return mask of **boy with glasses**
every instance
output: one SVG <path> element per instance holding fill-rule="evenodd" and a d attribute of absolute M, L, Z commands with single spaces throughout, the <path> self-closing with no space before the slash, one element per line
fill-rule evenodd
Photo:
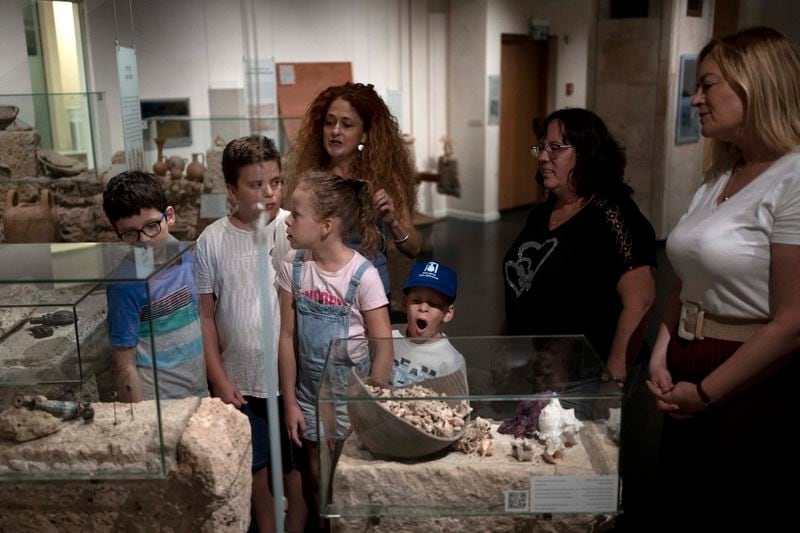
<path fill-rule="evenodd" d="M 194 279 L 192 254 L 184 253 L 176 262 L 152 278 L 146 283 L 120 283 L 107 287 L 108 315 L 107 320 L 112 348 L 113 372 L 119 395 L 123 401 L 133 402 L 155 398 L 152 346 L 156 346 L 156 361 L 160 399 L 174 399 L 192 396 L 208 397 L 199 314 L 199 299 Z M 141 171 L 127 171 L 110 179 L 103 194 L 103 208 L 119 238 L 126 243 L 152 246 L 156 255 L 172 239 L 167 228 L 175 222 L 174 208 L 168 205 L 163 189 L 155 176 Z M 120 274 L 124 276 L 127 270 L 135 271 L 136 264 L 129 262 L 120 265 Z"/>

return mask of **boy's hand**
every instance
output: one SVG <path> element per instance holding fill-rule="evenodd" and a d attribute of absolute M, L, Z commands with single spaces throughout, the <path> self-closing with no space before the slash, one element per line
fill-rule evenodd
<path fill-rule="evenodd" d="M 295 401 L 291 405 L 287 405 L 285 409 L 285 420 L 287 431 L 291 439 L 300 447 L 302 447 L 301 437 L 307 437 L 307 429 L 301 409 Z"/>
<path fill-rule="evenodd" d="M 224 379 L 219 383 L 214 383 L 212 384 L 215 396 L 221 399 L 224 403 L 233 405 L 238 408 L 247 403 L 236 385 L 228 379 Z"/>

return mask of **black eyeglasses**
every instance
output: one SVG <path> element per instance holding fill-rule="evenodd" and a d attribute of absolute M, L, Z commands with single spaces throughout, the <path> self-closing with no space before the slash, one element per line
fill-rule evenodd
<path fill-rule="evenodd" d="M 555 142 L 545 145 L 542 141 L 536 144 L 531 146 L 530 150 L 533 157 L 538 160 L 541 157 L 542 153 L 546 151 L 549 157 L 553 161 L 557 159 L 559 153 L 564 150 L 575 147 L 573 145 L 556 143 Z"/>
<path fill-rule="evenodd" d="M 143 234 L 148 237 L 152 238 L 158 235 L 162 229 L 161 222 L 165 219 L 167 212 L 165 209 L 159 221 L 148 222 L 139 230 L 132 229 L 118 234 L 118 236 L 123 242 L 131 244 L 138 242 L 141 234 Z"/>

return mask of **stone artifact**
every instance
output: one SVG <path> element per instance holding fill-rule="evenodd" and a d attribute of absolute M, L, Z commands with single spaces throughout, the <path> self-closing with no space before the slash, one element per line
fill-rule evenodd
<path fill-rule="evenodd" d="M 18 443 L 34 440 L 57 432 L 63 428 L 63 422 L 51 414 L 43 411 L 31 411 L 22 407 L 11 407 L 0 413 L 0 438 Z"/>
<path fill-rule="evenodd" d="M 34 337 L 38 339 L 42 338 L 46 338 L 52 336 L 55 330 L 52 327 L 44 325 L 38 325 L 33 327 L 29 330 Z"/>
<path fill-rule="evenodd" d="M 44 411 L 62 420 L 73 420 L 80 417 L 87 422 L 91 421 L 94 416 L 94 410 L 89 402 L 82 403 L 75 401 L 49 400 L 43 396 L 36 396 L 16 395 L 13 400 L 14 406 L 18 408 L 25 407 L 32 411 Z"/>
<path fill-rule="evenodd" d="M 0 105 L 0 130 L 5 130 L 9 125 L 13 123 L 16 118 L 19 111 L 18 107 L 14 105 Z"/>
<path fill-rule="evenodd" d="M 168 168 L 166 157 L 163 153 L 163 150 L 166 139 L 159 138 L 155 138 L 154 141 L 157 146 L 157 154 L 156 161 L 152 168 L 154 173 L 158 176 L 162 176 L 166 175 Z"/>
<path fill-rule="evenodd" d="M 118 150 L 111 156 L 111 164 L 113 165 L 122 164 L 126 164 L 126 155 L 124 150 Z"/>
<path fill-rule="evenodd" d="M 68 310 L 61 310 L 41 315 L 37 317 L 30 317 L 30 324 L 40 324 L 48 326 L 57 326 L 68 325 L 74 323 L 74 316 L 72 312 Z"/>
<path fill-rule="evenodd" d="M 194 181 L 201 182 L 205 171 L 205 156 L 201 153 L 192 153 L 192 161 L 186 169 L 187 179 Z"/>
<path fill-rule="evenodd" d="M 181 178 L 184 169 L 187 161 L 185 158 L 175 155 L 170 157 L 167 161 L 169 172 L 172 178 L 177 180 Z"/>
<path fill-rule="evenodd" d="M 58 242 L 58 233 L 55 215 L 53 211 L 54 207 L 53 198 L 47 189 L 40 190 L 38 203 L 20 203 L 19 198 L 19 193 L 17 189 L 7 191 L 5 209 L 3 217 L 5 237 L 5 241 L 9 243 L 37 243 Z"/>
<path fill-rule="evenodd" d="M 39 161 L 50 176 L 56 178 L 77 175 L 87 170 L 86 165 L 75 159 L 70 157 L 64 156 L 52 150 L 38 149 L 37 156 Z"/>

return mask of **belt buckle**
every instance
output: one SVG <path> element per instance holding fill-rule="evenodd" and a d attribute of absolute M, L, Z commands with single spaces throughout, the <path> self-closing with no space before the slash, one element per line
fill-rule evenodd
<path fill-rule="evenodd" d="M 702 333 L 703 328 L 705 311 L 697 304 L 693 302 L 684 302 L 681 307 L 680 318 L 678 326 L 678 336 L 688 341 L 701 340 L 705 339 Z M 694 327 L 690 330 L 686 328 L 687 317 L 691 314 L 696 315 Z"/>

